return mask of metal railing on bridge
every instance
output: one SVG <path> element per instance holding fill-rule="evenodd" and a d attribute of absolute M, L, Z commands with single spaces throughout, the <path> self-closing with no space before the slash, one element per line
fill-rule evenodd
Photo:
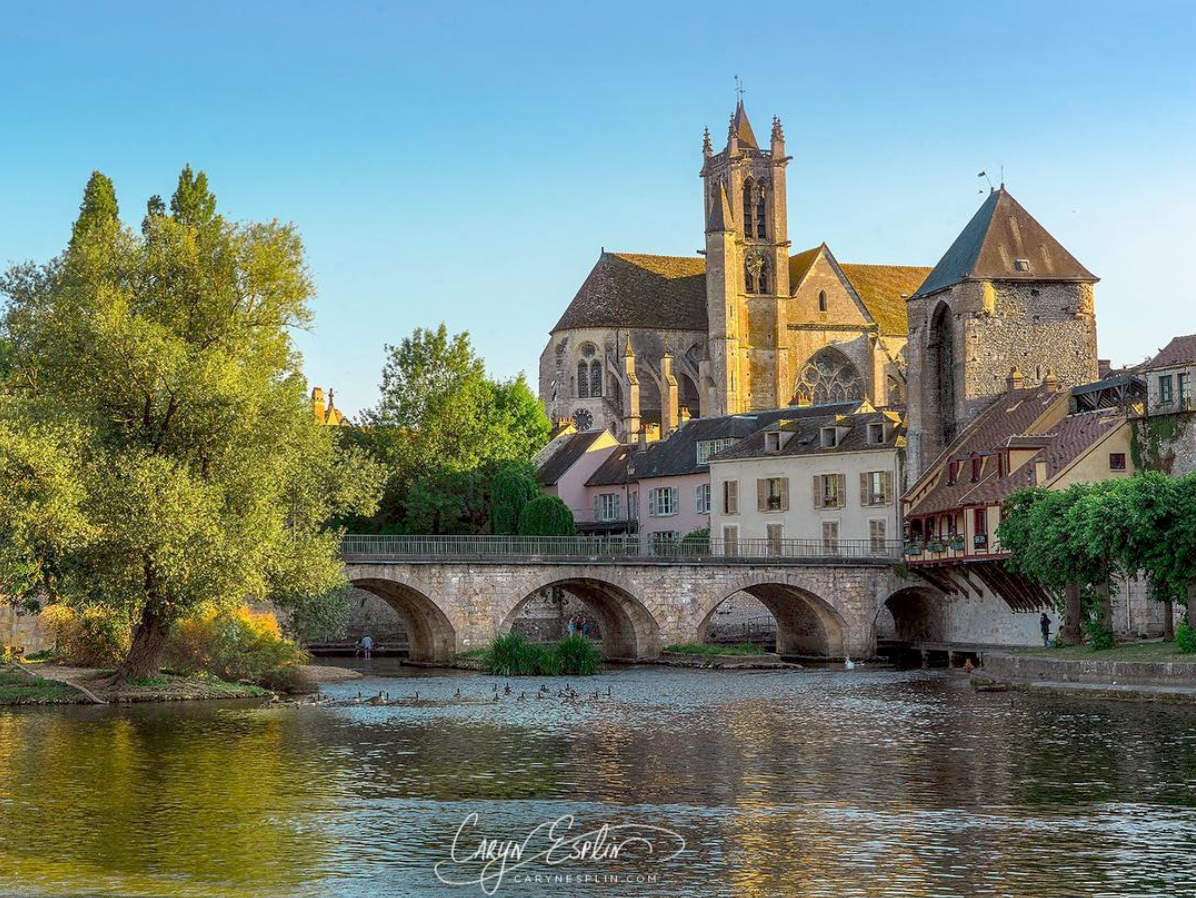
<path fill-rule="evenodd" d="M 424 536 L 351 534 L 343 538 L 341 554 L 347 558 L 431 560 L 454 560 L 516 558 L 674 561 L 678 563 L 841 563 L 890 564 L 902 559 L 903 542 L 890 540 L 793 540 L 741 539 L 729 541 L 703 539 L 645 540 L 635 536 L 521 536 L 487 535 L 465 536 Z"/>

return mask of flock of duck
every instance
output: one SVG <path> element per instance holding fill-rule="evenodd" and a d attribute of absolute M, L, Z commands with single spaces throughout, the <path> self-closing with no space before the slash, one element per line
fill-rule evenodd
<path fill-rule="evenodd" d="M 599 702 L 611 699 L 613 695 L 610 685 L 605 691 L 579 692 L 567 683 L 554 691 L 547 684 L 543 684 L 529 696 L 527 691 L 516 692 L 508 682 L 500 689 L 496 681 L 492 693 L 485 693 L 481 696 L 463 694 L 459 686 L 450 700 L 421 697 L 419 690 L 408 696 L 392 697 L 389 691 L 379 691 L 376 695 L 368 696 L 359 691 L 355 697 L 347 700 L 338 700 L 324 693 L 317 693 L 298 700 L 281 700 L 277 703 L 328 707 L 371 706 L 441 706 L 455 704 L 499 704 L 507 698 L 517 703 L 557 699 L 567 705 L 578 705 L 589 702 Z"/>

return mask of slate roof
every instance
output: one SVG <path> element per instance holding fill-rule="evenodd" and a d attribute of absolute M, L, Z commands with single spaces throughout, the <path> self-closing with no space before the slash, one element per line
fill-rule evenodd
<path fill-rule="evenodd" d="M 1052 405 L 1066 395 L 1050 388 L 1041 387 L 1010 391 L 999 395 L 960 436 L 911 491 L 915 491 L 928 478 L 937 478 L 937 482 L 906 512 L 911 516 L 936 514 L 967 506 L 997 504 L 1015 490 L 1034 485 L 1036 462 L 1045 460 L 1047 480 L 1055 476 L 1097 441 L 1126 419 L 1120 409 L 1108 408 L 1067 415 L 1045 432 L 1030 434 L 1024 431 Z M 995 451 L 1005 448 L 1037 449 L 1031 458 L 1011 473 L 999 477 Z M 973 482 L 970 465 L 973 454 L 981 457 L 980 477 Z M 949 483 L 948 466 L 951 459 L 960 461 L 956 483 Z"/>
<path fill-rule="evenodd" d="M 700 257 L 680 257 L 604 252 L 552 331 L 588 327 L 634 327 L 707 331 L 705 272 L 705 260 Z"/>
<path fill-rule="evenodd" d="M 1014 199 L 1003 186 L 991 193 L 919 288 L 916 295 L 925 296 L 968 280 L 1079 281 L 1097 281 L 1096 277 L 1082 265 Z M 1015 263 L 1019 259 L 1029 260 L 1029 270 L 1019 270 Z"/>
<path fill-rule="evenodd" d="M 1151 369 L 1196 363 L 1196 335 L 1174 337 L 1145 367 Z"/>
<path fill-rule="evenodd" d="M 817 413 L 802 416 L 796 420 L 781 418 L 780 430 L 792 434 L 779 451 L 768 452 L 765 448 L 766 433 L 775 428 L 763 427 L 746 439 L 713 457 L 713 461 L 801 456 L 895 448 L 904 444 L 904 427 L 882 412 L 871 410 L 856 413 L 860 403 L 854 402 L 830 406 L 802 407 L 802 411 L 812 410 Z M 821 443 L 821 428 L 836 424 L 850 428 L 835 447 L 823 447 Z M 868 443 L 867 432 L 869 423 L 885 423 L 893 425 L 884 443 Z"/>
<path fill-rule="evenodd" d="M 738 142 L 741 147 L 759 148 L 746 113 L 742 99 L 740 98 L 731 125 L 738 138 Z"/>
<path fill-rule="evenodd" d="M 697 444 L 702 441 L 729 438 L 746 438 L 779 420 L 849 413 L 858 407 L 858 401 L 816 406 L 804 406 L 725 416 L 692 419 L 666 439 L 649 444 L 644 450 L 629 446 L 615 452 L 587 481 L 588 486 L 620 485 L 628 481 L 626 470 L 629 458 L 635 467 L 631 482 L 652 478 L 681 476 L 706 472 L 709 466 L 697 464 Z"/>
<path fill-rule="evenodd" d="M 606 431 L 594 430 L 571 435 L 563 442 L 562 446 L 545 461 L 536 472 L 537 482 L 544 487 L 553 485 L 587 452 L 594 442 L 603 436 Z"/>

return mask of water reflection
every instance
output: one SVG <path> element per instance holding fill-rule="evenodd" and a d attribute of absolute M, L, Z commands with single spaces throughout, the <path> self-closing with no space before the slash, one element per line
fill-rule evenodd
<path fill-rule="evenodd" d="M 571 865 L 571 871 L 658 873 L 655 883 L 619 884 L 622 894 L 774 896 L 1173 894 L 1196 873 L 1192 852 L 1196 820 L 1196 712 L 1184 708 L 1054 700 L 1010 694 L 976 694 L 944 674 L 816 671 L 738 674 L 633 667 L 573 685 L 601 695 L 574 703 L 532 697 L 540 681 L 515 683 L 516 694 L 493 702 L 493 679 L 425 670 L 400 679 L 369 679 L 328 688 L 340 699 L 380 691 L 423 699 L 419 706 L 303 708 L 226 704 L 0 711 L 0 892 L 10 894 L 229 895 L 445 895 L 432 873 L 467 813 L 478 812 L 481 829 L 495 838 L 519 839 L 538 823 L 572 812 L 581 824 L 636 823 L 668 826 L 688 840 L 686 855 L 666 865 L 624 861 Z M 538 886 L 546 894 L 611 894 L 611 884 Z M 499 895 L 534 888 L 509 882 Z"/>

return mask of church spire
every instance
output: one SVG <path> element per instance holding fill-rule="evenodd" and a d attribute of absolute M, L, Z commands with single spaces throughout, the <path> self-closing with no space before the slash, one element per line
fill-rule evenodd
<path fill-rule="evenodd" d="M 731 120 L 731 132 L 737 140 L 740 147 L 760 149 L 747 116 L 742 98 L 740 98 L 737 104 L 736 110 Z"/>

